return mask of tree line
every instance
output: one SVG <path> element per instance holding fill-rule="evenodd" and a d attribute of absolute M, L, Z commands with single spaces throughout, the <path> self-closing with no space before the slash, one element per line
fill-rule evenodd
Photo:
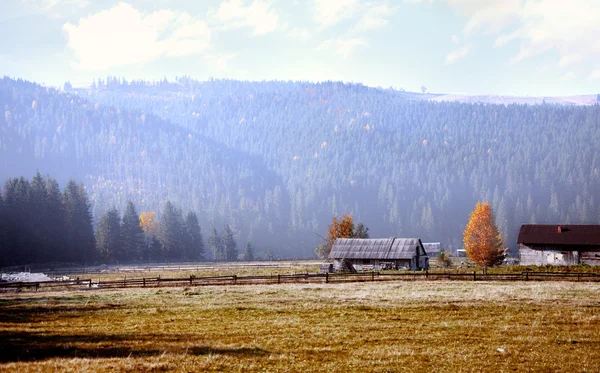
<path fill-rule="evenodd" d="M 58 182 L 50 177 L 42 177 L 39 172 L 30 181 L 22 177 L 7 179 L 0 197 L 0 266 L 6 266 L 40 262 L 74 262 L 88 264 L 95 262 L 97 258 L 96 245 L 90 209 L 90 203 L 85 186 L 72 180 L 68 182 L 66 187 L 61 192 Z"/>
<path fill-rule="evenodd" d="M 160 220 L 156 220 L 156 213 L 149 211 L 139 213 L 134 203 L 129 201 L 122 216 L 114 206 L 99 217 L 94 230 L 94 221 L 91 211 L 91 205 L 85 185 L 70 180 L 62 192 L 56 179 L 37 173 L 30 181 L 23 177 L 7 179 L 0 196 L 0 267 L 25 264 L 54 262 L 87 264 L 137 263 L 166 261 L 203 261 L 208 259 L 204 249 L 204 242 L 198 217 L 194 211 L 188 211 L 186 215 L 169 201 L 165 203 L 160 215 Z M 244 251 L 238 255 L 234 232 L 227 224 L 220 236 L 214 227 L 209 242 L 213 257 L 216 261 L 255 260 L 254 246 L 248 242 Z"/>

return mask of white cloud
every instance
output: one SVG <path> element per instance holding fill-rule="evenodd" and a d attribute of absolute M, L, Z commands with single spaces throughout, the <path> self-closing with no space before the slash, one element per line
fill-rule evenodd
<path fill-rule="evenodd" d="M 358 9 L 358 0 L 314 0 L 314 19 L 316 23 L 325 28 L 336 24 L 342 20 L 354 17 Z"/>
<path fill-rule="evenodd" d="M 52 18 L 61 18 L 67 14 L 65 13 L 73 14 L 90 5 L 90 0 L 23 0 L 24 4 L 29 7 Z"/>
<path fill-rule="evenodd" d="M 560 58 L 558 65 L 560 67 L 566 67 L 579 62 L 583 59 L 582 55 L 578 53 L 571 53 Z"/>
<path fill-rule="evenodd" d="M 346 59 L 350 56 L 355 49 L 361 46 L 366 46 L 367 42 L 360 38 L 351 38 L 349 39 L 339 38 L 335 40 L 329 39 L 324 41 L 317 46 L 316 50 L 319 51 L 333 50 L 336 54 Z"/>
<path fill-rule="evenodd" d="M 301 41 L 306 41 L 310 39 L 311 35 L 311 33 L 309 29 L 301 28 L 292 28 L 287 34 L 290 38 Z"/>
<path fill-rule="evenodd" d="M 228 70 L 228 65 L 231 60 L 237 57 L 237 54 L 233 53 L 234 54 L 204 54 L 204 61 L 209 65 L 217 71 L 222 72 Z"/>
<path fill-rule="evenodd" d="M 589 79 L 592 80 L 600 80 L 600 68 L 596 68 L 589 76 Z"/>
<path fill-rule="evenodd" d="M 112 9 L 103 11 L 85 18 L 81 18 L 76 25 L 67 23 L 63 26 L 67 39 L 67 47 L 73 54 L 76 60 L 72 65 L 83 70 L 102 70 L 124 65 L 139 64 L 151 61 L 162 56 L 176 57 L 202 53 L 209 44 L 210 36 L 210 31 L 204 21 L 190 16 L 186 13 L 167 10 L 161 10 L 145 15 L 127 3 L 120 3 Z"/>
<path fill-rule="evenodd" d="M 389 19 L 397 10 L 397 8 L 392 8 L 386 2 L 381 4 L 377 5 L 370 4 L 366 6 L 365 12 L 363 16 L 359 19 L 355 27 L 355 32 L 359 32 L 366 31 L 374 29 L 383 28 L 389 24 Z"/>
<path fill-rule="evenodd" d="M 458 39 L 457 35 L 452 35 L 452 44 L 456 44 L 455 45 L 459 43 L 459 39 Z"/>
<path fill-rule="evenodd" d="M 573 80 L 577 77 L 576 75 L 573 71 L 569 71 L 560 78 L 561 81 L 569 81 Z"/>
<path fill-rule="evenodd" d="M 446 63 L 447 65 L 452 64 L 467 56 L 470 53 L 471 49 L 471 45 L 466 45 L 464 46 L 454 50 L 447 55 L 446 58 Z"/>
<path fill-rule="evenodd" d="M 265 1 L 257 0 L 253 1 L 250 5 L 246 5 L 242 0 L 230 0 L 222 3 L 214 16 L 216 20 L 223 24 L 225 29 L 233 29 L 249 27 L 253 29 L 254 35 L 263 35 L 277 30 L 279 26 L 279 17 L 277 13 L 271 6 L 271 4 Z"/>
<path fill-rule="evenodd" d="M 319 44 L 316 49 L 317 51 L 321 51 L 329 49 L 332 47 L 334 41 L 331 39 L 329 39 L 324 41 Z"/>
<path fill-rule="evenodd" d="M 523 31 L 520 29 L 518 29 L 513 32 L 509 34 L 503 34 L 498 37 L 495 42 L 495 46 L 497 47 L 501 47 L 516 39 L 521 38 L 522 36 Z"/>
<path fill-rule="evenodd" d="M 450 6 L 457 10 L 464 15 L 468 15 L 469 19 L 463 29 L 465 34 L 469 34 L 479 29 L 483 28 L 490 32 L 499 32 L 508 24 L 514 21 L 516 14 L 521 6 L 522 0 L 487 0 L 483 1 L 475 0 L 443 0 Z"/>
<path fill-rule="evenodd" d="M 23 3 L 31 7 L 34 7 L 40 10 L 45 11 L 51 10 L 59 7 L 66 6 L 85 7 L 90 4 L 90 0 L 23 0 Z"/>
<path fill-rule="evenodd" d="M 495 44 L 498 48 L 517 39 L 521 42 L 520 51 L 508 61 L 513 64 L 549 51 L 558 52 L 563 67 L 584 60 L 591 60 L 600 58 L 600 50 L 597 46 L 597 36 L 600 32 L 600 2 L 596 0 L 528 0 L 435 0 L 447 5 L 468 19 L 462 31 L 467 35 L 477 30 L 498 35 Z M 580 55 L 575 59 L 574 54 Z"/>
<path fill-rule="evenodd" d="M 340 55 L 345 59 L 358 47 L 368 45 L 363 39 L 357 38 L 350 39 L 337 39 L 337 47 L 336 52 Z"/>

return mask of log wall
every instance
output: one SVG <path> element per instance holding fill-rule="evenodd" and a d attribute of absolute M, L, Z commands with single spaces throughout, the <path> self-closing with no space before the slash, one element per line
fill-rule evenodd
<path fill-rule="evenodd" d="M 574 250 L 566 250 L 563 248 L 558 249 L 550 247 L 538 247 L 532 248 L 520 243 L 519 248 L 520 265 L 571 265 L 586 264 L 592 266 L 600 266 L 600 249 L 591 248 Z"/>

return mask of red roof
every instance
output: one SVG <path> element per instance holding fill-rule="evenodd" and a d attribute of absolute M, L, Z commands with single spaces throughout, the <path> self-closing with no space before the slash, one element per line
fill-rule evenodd
<path fill-rule="evenodd" d="M 517 241 L 518 244 L 533 245 L 565 245 L 600 246 L 600 225 L 561 225 L 556 224 L 552 225 L 522 225 L 520 231 Z"/>

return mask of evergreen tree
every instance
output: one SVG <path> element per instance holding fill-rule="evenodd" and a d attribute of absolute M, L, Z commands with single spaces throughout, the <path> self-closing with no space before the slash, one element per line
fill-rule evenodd
<path fill-rule="evenodd" d="M 8 255 L 6 243 L 6 223 L 4 203 L 1 191 L 0 189 L 0 267 L 4 266 L 5 263 L 5 259 Z"/>
<path fill-rule="evenodd" d="M 91 208 L 85 188 L 82 184 L 78 185 L 71 179 L 63 192 L 63 206 L 65 214 L 67 253 L 68 260 L 81 263 L 90 263 L 96 259 L 95 239 L 92 224 Z"/>
<path fill-rule="evenodd" d="M 43 262 L 49 260 L 50 256 L 47 245 L 48 239 L 48 227 L 46 219 L 48 215 L 47 194 L 46 184 L 43 179 L 39 171 L 38 171 L 30 183 L 31 195 L 31 209 L 28 214 L 31 226 L 30 232 L 32 247 L 31 260 Z"/>
<path fill-rule="evenodd" d="M 196 213 L 190 211 L 187 215 L 185 220 L 186 244 L 186 258 L 193 260 L 204 260 L 204 247 L 203 240 L 200 227 Z"/>
<path fill-rule="evenodd" d="M 361 222 L 356 225 L 353 235 L 353 238 L 362 238 L 364 239 L 369 238 L 369 233 L 368 235 L 369 228 L 365 226 L 362 222 Z"/>
<path fill-rule="evenodd" d="M 238 254 L 237 249 L 237 245 L 235 241 L 233 233 L 229 225 L 226 225 L 223 232 L 222 241 L 222 245 L 224 249 L 225 255 L 225 261 L 236 261 Z"/>
<path fill-rule="evenodd" d="M 183 258 L 185 242 L 183 231 L 183 220 L 181 211 L 173 206 L 170 201 L 167 201 L 161 215 L 161 218 L 158 227 L 157 237 L 161 243 L 166 258 L 170 260 L 180 260 Z"/>
<path fill-rule="evenodd" d="M 53 178 L 47 177 L 45 181 L 46 183 L 46 216 L 44 220 L 46 228 L 46 241 L 47 251 L 50 256 L 46 261 L 63 261 L 67 260 L 65 250 L 68 244 L 65 233 L 66 232 L 65 217 L 62 202 L 61 192 L 57 181 Z"/>
<path fill-rule="evenodd" d="M 18 178 L 10 179 L 6 182 L 5 189 L 5 209 L 7 237 L 7 245 L 10 250 L 8 257 L 5 260 L 5 264 L 11 265 L 31 263 L 33 258 L 33 253 L 31 249 L 33 245 L 32 238 L 30 233 L 32 229 L 30 215 L 32 210 L 31 205 L 31 192 L 29 182 L 22 177 Z"/>
<path fill-rule="evenodd" d="M 100 218 L 96 232 L 96 243 L 98 252 L 101 258 L 105 263 L 122 262 L 127 259 L 126 254 L 121 243 L 121 228 L 119 214 L 116 208 L 114 206 Z"/>
<path fill-rule="evenodd" d="M 244 261 L 254 261 L 255 259 L 254 253 L 254 249 L 250 241 L 248 241 L 245 248 L 244 253 L 243 251 L 242 257 Z"/>
<path fill-rule="evenodd" d="M 133 202 L 129 201 L 122 218 L 121 227 L 121 240 L 126 261 L 137 261 L 143 258 L 145 245 L 144 240 L 144 233 L 140 224 L 140 219 Z"/>
<path fill-rule="evenodd" d="M 151 235 L 150 242 L 148 246 L 148 261 L 158 262 L 164 260 L 164 253 L 162 249 L 162 245 L 155 235 Z"/>
<path fill-rule="evenodd" d="M 217 262 L 226 261 L 226 256 L 222 239 L 219 235 L 215 227 L 213 227 L 209 239 L 209 246 L 213 254 L 215 261 Z"/>
<path fill-rule="evenodd" d="M 266 253 L 265 256 L 267 261 L 271 261 L 275 260 L 275 257 L 271 249 L 269 248 Z"/>

